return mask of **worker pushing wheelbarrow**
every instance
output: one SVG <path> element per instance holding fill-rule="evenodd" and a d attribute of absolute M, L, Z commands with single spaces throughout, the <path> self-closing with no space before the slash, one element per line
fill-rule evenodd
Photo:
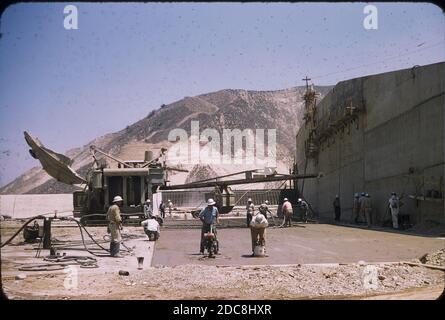
<path fill-rule="evenodd" d="M 203 209 L 199 215 L 199 218 L 202 222 L 201 236 L 200 249 L 200 253 L 204 255 L 204 251 L 206 248 L 210 257 L 214 257 L 214 254 L 217 254 L 219 247 L 217 238 L 216 223 L 219 223 L 219 213 L 216 207 L 216 202 L 210 198 L 207 202 L 207 207 Z"/>

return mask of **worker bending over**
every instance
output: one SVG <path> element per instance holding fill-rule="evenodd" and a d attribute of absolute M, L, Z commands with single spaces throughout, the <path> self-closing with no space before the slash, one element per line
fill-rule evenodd
<path fill-rule="evenodd" d="M 283 222 L 284 227 L 288 227 L 287 226 L 291 227 L 292 225 L 291 220 L 293 213 L 292 205 L 287 198 L 284 198 L 282 207 L 282 211 L 284 216 L 284 224 Z"/>
<path fill-rule="evenodd" d="M 255 246 L 258 244 L 265 247 L 266 242 L 265 238 L 266 228 L 268 226 L 268 222 L 265 216 L 267 206 L 263 204 L 259 206 L 259 211 L 254 215 L 250 223 L 251 234 L 252 248 L 252 256 L 256 255 L 255 254 Z"/>
<path fill-rule="evenodd" d="M 149 218 L 141 222 L 142 227 L 143 225 L 144 230 L 150 241 L 156 241 L 159 239 L 160 235 L 160 226 L 158 222 L 155 217 L 152 214 Z"/>

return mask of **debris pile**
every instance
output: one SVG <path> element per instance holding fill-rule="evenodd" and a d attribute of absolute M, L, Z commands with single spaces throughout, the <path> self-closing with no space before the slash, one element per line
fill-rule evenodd
<path fill-rule="evenodd" d="M 311 298 L 335 296 L 358 296 L 376 293 L 395 292 L 410 288 L 444 284 L 443 272 L 415 266 L 408 266 L 402 263 L 395 264 L 363 265 L 354 264 L 331 266 L 312 265 L 292 266 L 229 266 L 225 267 L 186 265 L 171 267 L 160 267 L 151 269 L 149 279 L 147 273 L 133 273 L 126 282 L 136 283 L 135 288 L 151 293 L 152 298 L 157 299 L 171 298 L 178 299 L 205 299 L 209 298 L 240 299 L 278 299 Z M 366 286 L 367 268 L 374 268 L 375 272 L 371 277 L 375 277 L 373 286 Z M 202 278 L 202 272 L 208 276 Z"/>
<path fill-rule="evenodd" d="M 445 267 L 445 249 L 442 249 L 435 252 L 426 254 L 419 259 L 423 264 L 436 265 Z"/>

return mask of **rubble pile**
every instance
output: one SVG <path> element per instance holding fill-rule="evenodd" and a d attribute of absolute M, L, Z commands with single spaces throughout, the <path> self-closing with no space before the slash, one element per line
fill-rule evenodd
<path fill-rule="evenodd" d="M 44 275 L 34 275 L 32 280 L 26 279 L 9 282 L 5 292 L 18 298 L 38 298 L 51 299 L 64 297 L 79 299 L 190 299 L 266 299 L 349 298 L 395 293 L 414 288 L 428 288 L 434 286 L 444 286 L 445 282 L 442 271 L 399 263 L 393 264 L 363 265 L 356 264 L 340 265 L 262 266 L 222 266 L 184 265 L 173 267 L 153 267 L 138 271 L 132 271 L 121 276 L 117 271 L 102 272 L 92 277 L 79 276 L 78 290 L 67 291 L 63 286 L 64 273 Z M 371 282 L 367 276 L 366 268 L 376 269 L 376 273 L 371 273 Z M 29 287 L 30 280 L 34 284 Z"/>
<path fill-rule="evenodd" d="M 429 253 L 425 255 L 419 259 L 422 263 L 427 264 L 433 265 L 444 266 L 445 268 L 445 249 L 442 249 L 432 253 Z"/>
<path fill-rule="evenodd" d="M 419 267 L 413 267 L 401 263 L 397 264 L 373 265 L 369 266 L 355 264 L 332 266 L 313 266 L 309 265 L 295 266 L 229 266 L 225 267 L 186 265 L 174 267 L 151 268 L 149 282 L 145 273 L 133 273 L 130 278 L 121 281 L 134 283 L 141 291 L 148 290 L 157 300 L 167 296 L 176 299 L 199 299 L 214 298 L 237 299 L 249 299 L 310 298 L 334 296 L 358 296 L 367 294 L 399 291 L 407 288 L 422 287 L 433 285 L 443 285 L 444 281 L 442 272 Z M 371 281 L 374 285 L 366 285 L 367 279 L 365 268 L 375 268 L 375 272 Z M 206 277 L 201 276 L 206 273 Z"/>

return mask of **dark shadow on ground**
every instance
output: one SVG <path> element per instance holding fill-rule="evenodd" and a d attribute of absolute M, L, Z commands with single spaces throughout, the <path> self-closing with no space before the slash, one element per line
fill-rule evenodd
<path fill-rule="evenodd" d="M 283 229 L 296 227 L 303 228 L 307 228 L 303 225 L 299 225 L 301 224 L 294 223 L 292 226 L 288 227 L 274 226 L 273 226 L 269 228 Z"/>
<path fill-rule="evenodd" d="M 252 256 L 252 254 L 245 254 L 240 256 L 243 258 L 254 258 L 259 259 L 266 258 L 270 257 L 268 255 L 262 256 Z"/>
<path fill-rule="evenodd" d="M 391 227 L 385 227 L 372 225 L 369 227 L 365 224 L 357 224 L 345 222 L 338 222 L 336 223 L 328 221 L 320 221 L 319 224 L 324 224 L 337 226 L 342 227 L 370 230 L 380 232 L 384 232 L 388 233 L 399 234 L 424 237 L 429 238 L 445 237 L 445 233 L 441 232 L 436 233 L 432 234 L 427 232 L 420 232 L 415 230 L 409 229 L 394 229 Z"/>

